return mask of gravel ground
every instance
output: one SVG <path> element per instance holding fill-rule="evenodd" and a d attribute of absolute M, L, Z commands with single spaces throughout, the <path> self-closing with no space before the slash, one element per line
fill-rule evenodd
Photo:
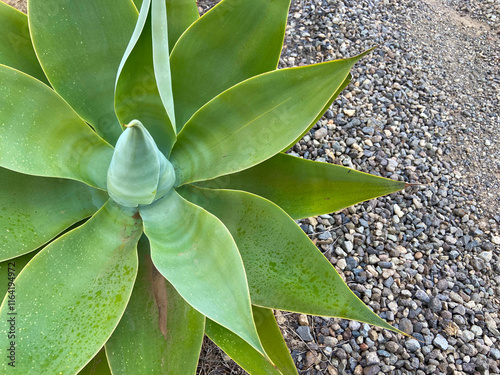
<path fill-rule="evenodd" d="M 301 374 L 500 374 L 500 320 L 499 311 L 500 279 L 499 273 L 500 175 L 500 90 L 499 1 L 433 0 L 356 0 L 294 0 L 292 4 L 280 67 L 289 67 L 351 56 L 379 44 L 377 50 L 359 63 L 353 72 L 354 80 L 317 125 L 290 153 L 309 159 L 339 164 L 382 176 L 426 185 L 364 203 L 337 213 L 304 220 L 299 223 L 336 267 L 351 288 L 381 316 L 419 341 L 354 322 L 278 312 L 277 318 Z M 239 373 L 232 368 L 205 370 L 207 374 Z M 215 2 L 199 1 L 204 10 Z"/>
<path fill-rule="evenodd" d="M 443 0 L 446 4 L 452 7 L 463 15 L 470 15 L 472 18 L 477 19 L 490 25 L 491 27 L 496 28 L 496 32 L 499 33 L 500 23 L 500 2 L 497 0 Z"/>
<path fill-rule="evenodd" d="M 293 0 L 280 67 L 294 66 L 351 56 L 375 45 L 380 46 L 354 68 L 352 82 L 310 133 L 289 152 L 304 158 L 343 165 L 382 176 L 426 185 L 360 204 L 340 212 L 299 222 L 304 231 L 313 239 L 358 296 L 381 316 L 419 341 L 354 322 L 278 312 L 277 317 L 300 373 L 309 375 L 362 374 L 500 374 L 500 233 L 500 102 L 500 3 L 495 0 Z M 208 343 L 203 349 L 199 374 L 245 374 L 235 364 Z M 204 12 L 218 1 L 202 0 L 198 4 Z"/>

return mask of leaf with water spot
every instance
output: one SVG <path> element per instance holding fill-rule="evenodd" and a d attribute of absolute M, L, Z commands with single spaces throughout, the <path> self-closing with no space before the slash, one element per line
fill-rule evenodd
<path fill-rule="evenodd" d="M 6 360 L 0 362 L 0 373 L 5 374 L 71 374 L 76 374 L 100 350 L 120 321 L 131 294 L 137 271 L 137 259 L 136 244 L 142 232 L 142 223 L 136 211 L 122 209 L 109 201 L 85 224 L 57 239 L 35 256 L 17 277 L 15 289 L 16 293 L 15 316 L 17 350 L 16 355 L 16 368 L 11 368 Z M 0 309 L 0 354 L 2 358 L 7 358 L 9 345 L 8 335 L 12 309 L 6 297 Z"/>
<path fill-rule="evenodd" d="M 34 250 L 46 243 L 71 225 L 94 214 L 107 201 L 107 194 L 104 192 L 75 181 L 62 179 L 38 177 L 23 174 L 0 168 L 0 261 L 16 257 Z"/>
<path fill-rule="evenodd" d="M 83 182 L 94 187 L 105 188 L 107 171 L 114 149 L 95 133 L 56 92 L 36 79 L 14 69 L 0 65 L 0 166 L 22 173 L 40 176 L 67 178 Z"/>
<path fill-rule="evenodd" d="M 204 315 L 229 329 L 241 337 L 261 353 L 265 353 L 259 340 L 253 320 L 249 293 L 243 264 L 236 245 L 226 227 L 213 215 L 201 208 L 187 201 L 174 190 L 170 193 L 150 206 L 140 206 L 139 210 L 144 221 L 144 231 L 151 244 L 151 255 L 154 265 L 188 303 Z"/>
<path fill-rule="evenodd" d="M 186 374 L 195 374 L 202 343 L 204 330 L 204 316 L 191 307 L 182 298 L 157 270 L 151 260 L 148 240 L 143 237 L 139 243 L 138 249 L 139 257 L 139 270 L 133 293 L 123 317 L 118 326 L 106 344 L 106 351 L 114 373 L 124 375 L 161 374 L 169 375 Z"/>
<path fill-rule="evenodd" d="M 371 310 L 351 291 L 331 264 L 290 217 L 281 209 L 270 201 L 252 194 L 240 191 L 204 189 L 188 186 L 178 190 L 185 198 L 203 207 L 218 217 L 228 228 L 237 244 L 244 262 L 253 305 L 314 315 L 337 317 L 360 321 L 379 326 L 396 332 L 400 332 L 381 319 Z"/>
<path fill-rule="evenodd" d="M 398 191 L 406 187 L 405 183 L 357 171 L 352 169 L 337 165 L 312 161 L 280 153 L 262 163 L 243 171 L 211 180 L 197 183 L 203 187 L 222 189 L 243 190 L 267 198 L 282 208 L 295 220 L 303 218 L 328 214 L 367 200 Z"/>

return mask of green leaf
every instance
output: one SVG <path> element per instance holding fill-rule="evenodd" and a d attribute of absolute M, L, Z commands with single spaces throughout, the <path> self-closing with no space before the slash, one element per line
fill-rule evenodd
<path fill-rule="evenodd" d="M 168 25 L 168 31 L 169 47 L 171 51 L 179 38 L 190 25 L 196 21 L 199 17 L 198 9 L 196 0 L 167 0 L 167 13 L 169 18 Z"/>
<path fill-rule="evenodd" d="M 95 187 L 105 188 L 107 171 L 114 149 L 91 130 L 58 94 L 36 79 L 14 69 L 0 65 L 0 166 L 26 174 L 74 179 Z"/>
<path fill-rule="evenodd" d="M 122 375 L 159 374 L 195 374 L 203 339 L 204 327 L 204 317 L 183 300 L 175 290 L 156 269 L 151 260 L 148 240 L 144 238 L 139 243 L 139 266 L 138 275 L 130 301 L 120 323 L 106 344 L 106 349 L 110 363 L 114 373 Z"/>
<path fill-rule="evenodd" d="M 208 337 L 246 371 L 250 374 L 255 375 L 295 375 L 297 372 L 294 362 L 284 341 L 279 328 L 276 323 L 272 310 L 253 306 L 253 310 L 254 318 L 259 335 L 265 349 L 271 359 L 275 365 L 273 365 L 254 349 L 240 338 L 228 330 L 214 322 L 209 320 L 207 322 L 205 331 Z"/>
<path fill-rule="evenodd" d="M 312 161 L 280 153 L 262 163 L 241 172 L 198 183 L 200 186 L 217 189 L 230 189 L 250 192 L 268 199 L 275 203 L 288 213 L 292 218 L 297 219 L 328 214 L 360 202 L 398 191 L 405 188 L 405 183 L 368 174 L 337 165 Z"/>
<path fill-rule="evenodd" d="M 171 53 L 171 62 L 178 132 L 197 110 L 214 97 L 230 87 L 246 79 L 265 72 L 276 69 L 278 63 L 283 42 L 290 0 L 255 0 L 251 1 L 237 0 L 224 0 L 190 26 L 178 41 Z"/>
<path fill-rule="evenodd" d="M 288 348 L 285 343 L 282 335 L 275 318 L 272 310 L 256 306 L 253 306 L 253 311 L 259 335 L 264 347 L 270 358 L 275 364 L 282 374 L 287 375 L 297 374 L 297 370 Z"/>
<path fill-rule="evenodd" d="M 159 150 L 152 137 L 140 121 L 133 120 L 118 139 L 108 171 L 107 180 L 107 189 L 110 197 L 116 202 L 126 207 L 136 207 L 140 204 L 149 204 L 162 197 L 171 190 L 175 182 L 175 173 L 172 165 Z"/>
<path fill-rule="evenodd" d="M 328 62 L 309 66 L 279 70 L 257 76 L 232 87 L 209 102 L 194 115 L 179 134 L 170 158 L 176 169 L 178 185 L 212 178 L 246 169 L 267 159 L 276 154 L 302 134 L 325 106 L 347 77 L 350 69 L 363 55 L 359 55 L 353 58 Z"/>
<path fill-rule="evenodd" d="M 137 9 L 140 9 L 142 5 L 142 2 L 144 1 L 140 0 L 133 0 L 135 5 Z"/>
<path fill-rule="evenodd" d="M 15 318 L 17 348 L 15 368 L 10 367 L 7 360 L 0 361 L 0 373 L 5 374 L 76 374 L 98 352 L 116 327 L 121 318 L 130 297 L 137 272 L 137 258 L 136 245 L 142 231 L 141 221 L 135 210 L 124 210 L 109 201 L 85 224 L 69 232 L 50 244 L 34 257 L 18 276 L 15 286 L 15 311 L 6 298 L 0 309 L 0 356 L 6 360 L 10 343 L 7 335 L 10 325 L 9 319 Z"/>
<path fill-rule="evenodd" d="M 187 186 L 180 189 L 182 195 L 217 216 L 228 228 L 237 244 L 244 263 L 253 304 L 264 307 L 315 315 L 336 317 L 364 322 L 394 331 L 399 332 L 379 317 L 362 302 L 347 286 L 335 269 L 298 226 L 284 211 L 270 201 L 249 193 L 239 191 L 202 189 Z"/>
<path fill-rule="evenodd" d="M 112 375 L 108 362 L 104 348 L 97 353 L 97 354 L 77 375 Z"/>
<path fill-rule="evenodd" d="M 176 128 L 174 105 L 172 90 L 171 74 L 169 50 L 169 44 L 167 20 L 167 8 L 165 0 L 152 0 L 151 7 L 152 34 L 153 42 L 153 58 L 155 75 L 162 102 L 169 116 L 172 127 L 172 131 L 175 132 Z"/>
<path fill-rule="evenodd" d="M 217 218 L 201 208 L 185 200 L 175 190 L 152 205 L 139 207 L 139 210 L 144 221 L 144 230 L 151 243 L 151 256 L 154 264 L 159 271 L 176 289 L 181 296 L 198 311 L 237 334 L 259 351 L 264 353 L 258 337 L 252 316 L 250 298 L 243 264 L 236 245 L 227 229 Z"/>
<path fill-rule="evenodd" d="M 291 148 L 305 136 L 311 129 L 321 118 L 326 111 L 327 111 L 334 101 L 344 89 L 348 86 L 352 79 L 351 73 L 350 72 L 342 84 L 332 96 L 324 107 L 318 115 L 310 124 L 306 130 L 290 144 L 282 150 L 284 152 Z"/>
<path fill-rule="evenodd" d="M 155 66 L 154 57 L 159 60 L 158 55 L 168 55 L 168 44 L 162 46 L 162 41 L 158 40 L 161 36 L 161 29 L 153 34 L 151 19 L 149 15 L 151 0 L 143 2 L 135 30 L 121 62 L 116 83 L 115 100 L 115 110 L 121 123 L 126 124 L 135 119 L 140 120 L 152 135 L 161 151 L 168 156 L 176 138 L 175 126 L 170 119 L 174 119 L 173 105 L 171 89 L 168 85 L 170 72 L 167 65 L 161 68 L 166 72 L 166 78 L 159 74 Z M 170 118 L 165 108 L 160 92 L 164 92 L 165 102 L 170 98 Z M 157 77 L 163 77 L 162 81 L 160 86 L 157 82 Z M 155 15 L 155 19 L 164 20 L 160 15 Z"/>
<path fill-rule="evenodd" d="M 11 286 L 8 282 L 13 282 L 17 276 L 23 269 L 26 265 L 38 252 L 33 252 L 28 254 L 12 259 L 6 261 L 0 262 L 0 278 L 3 282 L 0 283 L 0 301 L 3 301 L 7 291 Z"/>
<path fill-rule="evenodd" d="M 2 35 L 0 42 L 0 63 L 22 71 L 46 83 L 48 83 L 44 73 L 41 68 L 33 48 L 29 32 L 27 16 L 23 13 L 12 7 L 0 1 L 0 35 Z"/>
<path fill-rule="evenodd" d="M 0 167 L 0 261 L 17 257 L 34 250 L 46 243 L 71 225 L 94 214 L 105 202 L 108 194 L 74 181 L 68 180 L 38 177 L 21 174 Z"/>
<path fill-rule="evenodd" d="M 64 0 L 29 0 L 28 17 L 33 44 L 41 64 L 52 86 L 76 111 L 84 120 L 91 124 L 98 133 L 113 145 L 122 131 L 114 111 L 114 86 L 118 67 L 133 30 L 137 17 L 137 10 L 131 0 L 117 0 L 113 1 L 91 0 L 80 1 Z"/>

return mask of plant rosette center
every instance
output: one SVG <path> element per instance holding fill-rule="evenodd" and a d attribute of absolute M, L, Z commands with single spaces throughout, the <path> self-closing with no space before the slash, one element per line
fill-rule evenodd
<path fill-rule="evenodd" d="M 127 207 L 137 207 L 141 205 L 148 205 L 163 197 L 172 190 L 175 182 L 175 173 L 172 165 L 158 148 L 153 138 L 141 122 L 137 120 L 133 120 L 127 125 L 117 141 L 116 145 L 107 174 L 107 188 L 110 198 L 120 205 Z"/>

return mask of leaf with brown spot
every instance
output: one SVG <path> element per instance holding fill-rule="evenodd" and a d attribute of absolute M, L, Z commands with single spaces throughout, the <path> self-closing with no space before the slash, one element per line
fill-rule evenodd
<path fill-rule="evenodd" d="M 160 330 L 162 334 L 167 341 L 167 318 L 168 302 L 167 293 L 166 280 L 153 265 L 152 261 L 150 256 L 147 257 L 148 267 L 150 270 L 151 282 L 154 296 L 158 310 L 158 322 Z"/>
<path fill-rule="evenodd" d="M 106 344 L 106 350 L 113 373 L 125 375 L 160 374 L 195 374 L 202 342 L 204 329 L 204 317 L 186 303 L 156 269 L 151 260 L 148 240 L 144 236 L 139 243 L 139 271 L 131 298 L 123 317 L 117 328 Z"/>

